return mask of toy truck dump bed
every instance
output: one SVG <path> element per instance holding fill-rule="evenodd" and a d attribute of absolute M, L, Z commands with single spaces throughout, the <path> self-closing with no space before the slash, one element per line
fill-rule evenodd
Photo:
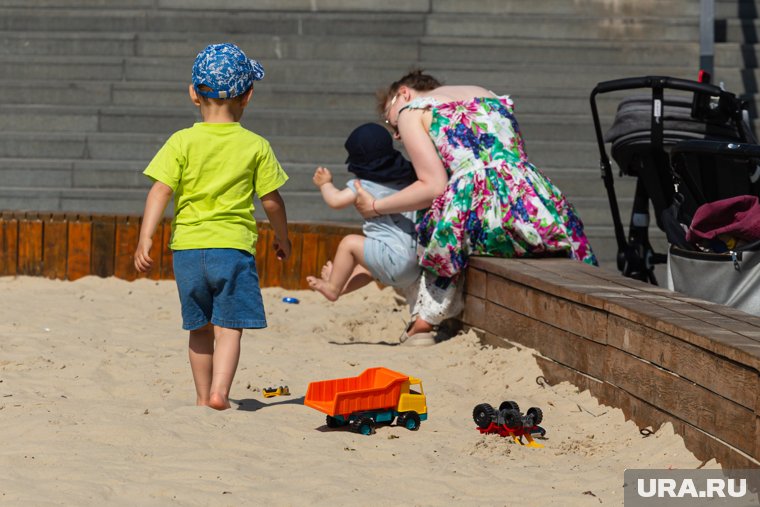
<path fill-rule="evenodd" d="M 305 405 L 320 411 L 330 416 L 347 416 L 352 413 L 396 407 L 399 401 L 400 392 L 403 384 L 409 380 L 409 376 L 381 367 L 365 369 L 359 376 L 311 382 L 308 387 L 304 401 Z"/>

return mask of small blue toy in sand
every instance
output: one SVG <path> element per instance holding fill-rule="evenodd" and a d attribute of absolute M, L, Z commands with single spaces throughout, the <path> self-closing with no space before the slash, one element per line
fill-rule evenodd
<path fill-rule="evenodd" d="M 473 411 L 473 418 L 476 423 L 481 434 L 489 434 L 494 433 L 504 437 L 511 437 L 518 444 L 536 448 L 543 448 L 544 446 L 533 439 L 532 434 L 538 434 L 543 437 L 546 432 L 542 427 L 538 426 L 543 420 L 543 414 L 541 409 L 536 407 L 529 408 L 526 414 L 522 414 L 517 403 L 513 401 L 503 401 L 499 407 L 498 413 L 491 405 L 486 403 L 477 405 Z M 527 444 L 522 441 L 523 436 L 527 440 Z"/>
<path fill-rule="evenodd" d="M 292 297 L 283 297 L 282 301 L 285 303 L 292 304 L 299 304 L 300 301 L 296 298 Z"/>

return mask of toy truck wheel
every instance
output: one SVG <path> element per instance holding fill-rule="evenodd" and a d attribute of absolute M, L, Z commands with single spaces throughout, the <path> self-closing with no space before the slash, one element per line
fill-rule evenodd
<path fill-rule="evenodd" d="M 501 412 L 505 410 L 511 410 L 515 411 L 519 413 L 520 411 L 519 405 L 514 401 L 505 401 L 500 404 L 499 408 L 499 412 Z"/>
<path fill-rule="evenodd" d="M 518 428 L 522 426 L 522 420 L 521 415 L 519 411 L 511 410 L 505 410 L 501 413 L 505 424 L 508 428 Z"/>
<path fill-rule="evenodd" d="M 421 422 L 419 415 L 415 411 L 411 411 L 402 414 L 398 416 L 397 423 L 398 426 L 402 426 L 411 431 L 415 431 L 419 429 Z"/>
<path fill-rule="evenodd" d="M 480 428 L 485 429 L 495 420 L 496 416 L 496 412 L 490 404 L 484 403 L 486 404 L 480 404 L 475 407 L 473 411 L 473 418 L 475 422 Z"/>
<path fill-rule="evenodd" d="M 528 416 L 532 416 L 533 418 L 533 425 L 537 425 L 541 423 L 543 419 L 543 414 L 541 409 L 537 407 L 532 407 L 530 408 L 529 408 L 526 415 Z"/>
<path fill-rule="evenodd" d="M 326 415 L 326 425 L 330 428 L 337 428 L 343 425 L 341 423 L 337 418 L 328 415 L 327 417 Z"/>
<path fill-rule="evenodd" d="M 375 424 L 374 420 L 369 417 L 363 417 L 356 420 L 352 423 L 352 429 L 358 433 L 365 435 L 371 435 L 373 432 L 374 434 Z"/>

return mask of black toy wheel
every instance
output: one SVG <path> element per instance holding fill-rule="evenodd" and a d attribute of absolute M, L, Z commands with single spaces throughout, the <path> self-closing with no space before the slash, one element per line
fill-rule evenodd
<path fill-rule="evenodd" d="M 419 415 L 413 411 L 400 414 L 397 420 L 397 425 L 405 428 L 411 431 L 415 431 L 419 429 L 421 422 Z"/>
<path fill-rule="evenodd" d="M 370 435 L 374 433 L 375 425 L 374 420 L 369 417 L 363 417 L 356 420 L 352 422 L 352 429 L 358 433 L 365 435 Z"/>
<path fill-rule="evenodd" d="M 519 405 L 514 401 L 505 401 L 500 404 L 499 408 L 499 412 L 506 410 L 511 410 L 515 411 L 519 413 L 520 411 Z"/>
<path fill-rule="evenodd" d="M 521 415 L 519 411 L 511 410 L 505 410 L 501 412 L 505 425 L 510 428 L 518 428 L 522 427 L 522 419 Z"/>
<path fill-rule="evenodd" d="M 326 425 L 330 428 L 337 428 L 341 426 L 342 426 L 342 424 L 337 418 L 327 415 L 326 418 Z"/>
<path fill-rule="evenodd" d="M 526 415 L 533 418 L 533 425 L 537 425 L 541 423 L 543 419 L 543 414 L 541 409 L 537 407 L 530 407 L 527 412 Z"/>
<path fill-rule="evenodd" d="M 486 403 L 487 404 L 480 404 L 475 407 L 473 411 L 473 418 L 475 422 L 480 428 L 485 429 L 494 421 L 496 417 L 496 413 L 492 406 Z"/>

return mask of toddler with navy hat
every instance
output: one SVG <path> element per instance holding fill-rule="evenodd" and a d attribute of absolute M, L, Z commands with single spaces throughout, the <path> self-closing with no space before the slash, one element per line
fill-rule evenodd
<path fill-rule="evenodd" d="M 254 256 L 258 231 L 254 216 L 253 196 L 257 194 L 274 232 L 274 247 L 278 258 L 284 260 L 290 253 L 285 205 L 278 190 L 288 179 L 266 139 L 242 127 L 239 122 L 253 95 L 253 83 L 265 77 L 260 63 L 247 57 L 235 44 L 212 44 L 197 55 L 192 70 L 192 83 L 189 87 L 190 99 L 199 110 L 203 121 L 174 133 L 157 153 L 144 172 L 154 183 L 147 197 L 138 245 L 134 257 L 136 270 L 148 272 L 154 264 L 151 255 L 152 237 L 169 201 L 174 197 L 174 213 L 170 246 L 173 253 L 173 267 L 181 304 L 183 329 L 189 330 L 189 357 L 197 395 L 196 404 L 222 410 L 230 407 L 229 393 L 238 364 L 242 329 L 267 327 Z"/>
<path fill-rule="evenodd" d="M 405 212 L 366 218 L 363 224 L 363 235 L 352 234 L 344 237 L 339 245 L 333 262 L 329 262 L 324 266 L 320 277 L 312 276 L 307 277 L 308 285 L 332 301 L 375 280 L 403 291 L 413 285 L 420 275 L 421 269 L 417 263 L 414 212 Z M 347 169 L 357 177 L 347 182 L 347 188 L 340 190 L 332 183 L 332 175 L 326 167 L 317 167 L 312 181 L 319 188 L 324 200 L 331 208 L 342 209 L 355 203 L 357 187 L 363 188 L 377 199 L 391 195 L 414 182 L 417 178 L 410 162 L 398 151 L 393 148 L 393 141 L 387 130 L 379 125 L 369 123 L 356 128 L 346 140 L 345 147 L 348 153 Z"/>

